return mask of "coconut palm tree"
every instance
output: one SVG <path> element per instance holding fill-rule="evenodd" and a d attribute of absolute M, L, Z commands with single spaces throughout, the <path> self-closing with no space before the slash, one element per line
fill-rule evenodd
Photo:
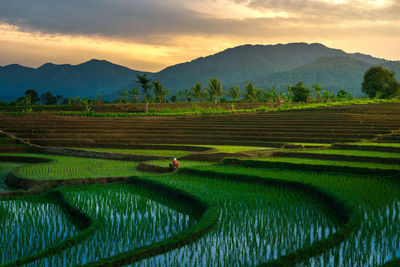
<path fill-rule="evenodd" d="M 146 103 L 146 107 L 145 111 L 147 115 L 148 111 L 148 107 L 150 96 L 150 95 L 148 91 L 151 87 L 149 84 L 151 80 L 151 79 L 148 78 L 146 73 L 142 75 L 140 75 L 137 73 L 136 74 L 137 79 L 136 82 L 137 83 L 142 87 L 145 101 Z"/>
<path fill-rule="evenodd" d="M 201 83 L 196 83 L 194 87 L 190 87 L 190 88 L 192 91 L 190 94 L 196 99 L 197 99 L 198 104 L 201 100 L 201 99 L 203 96 L 202 89 L 203 91 Z"/>
<path fill-rule="evenodd" d="M 231 87 L 227 93 L 225 94 L 228 96 L 232 99 L 233 102 L 236 102 L 238 97 L 239 97 L 239 86 L 234 86 L 236 87 Z"/>
<path fill-rule="evenodd" d="M 206 88 L 206 92 L 210 97 L 212 100 L 213 98 L 215 105 L 218 101 L 218 97 L 220 97 L 223 93 L 221 82 L 214 78 L 212 79 L 210 79 L 210 81 L 208 83 L 209 88 Z"/>
<path fill-rule="evenodd" d="M 129 91 L 129 92 L 131 100 L 135 99 L 134 100 L 134 102 L 137 103 L 138 93 L 138 89 L 136 88 L 134 88 Z"/>
<path fill-rule="evenodd" d="M 97 104 L 102 104 L 102 94 L 98 93 L 97 96 Z"/>
<path fill-rule="evenodd" d="M 128 94 L 128 89 L 123 89 L 121 93 L 120 94 L 123 98 L 123 102 L 126 103 L 128 102 L 128 98 L 129 92 Z"/>
<path fill-rule="evenodd" d="M 156 99 L 158 103 L 162 103 L 163 101 L 164 94 L 164 90 L 162 85 L 158 80 L 154 80 L 156 81 L 153 81 L 153 86 L 150 88 L 152 88 L 155 95 Z"/>
<path fill-rule="evenodd" d="M 259 96 L 260 92 L 261 94 L 261 90 L 260 88 L 256 88 L 251 82 L 247 82 L 249 83 L 244 87 L 245 91 L 244 95 L 243 95 L 245 99 L 251 102 L 255 102 Z"/>

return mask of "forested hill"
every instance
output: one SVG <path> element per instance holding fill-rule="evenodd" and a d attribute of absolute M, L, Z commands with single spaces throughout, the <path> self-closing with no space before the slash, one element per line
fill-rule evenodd
<path fill-rule="evenodd" d="M 166 88 L 183 89 L 188 88 L 198 82 L 206 86 L 210 77 L 220 79 L 225 89 L 237 85 L 243 86 L 249 81 L 253 82 L 257 87 L 265 88 L 274 86 L 281 90 L 286 89 L 287 85 L 293 85 L 302 80 L 307 86 L 318 82 L 325 88 L 336 91 L 342 88 L 361 96 L 361 84 L 364 72 L 373 65 L 382 65 L 397 72 L 400 68 L 400 62 L 392 62 L 359 53 L 350 54 L 338 49 L 332 49 L 320 44 L 291 43 L 286 45 L 245 45 L 229 49 L 214 55 L 169 67 L 154 75 L 154 79 L 158 79 Z"/>
<path fill-rule="evenodd" d="M 360 87 L 364 73 L 370 66 L 381 65 L 398 73 L 396 78 L 400 81 L 400 61 L 393 62 L 358 53 L 350 54 L 341 50 L 329 48 L 321 44 L 291 43 L 292 44 L 264 45 L 245 45 L 225 50 L 216 54 L 184 63 L 168 67 L 157 73 L 148 73 L 153 80 L 159 80 L 165 88 L 172 88 L 171 94 L 177 93 L 179 90 L 188 89 L 198 81 L 205 87 L 210 78 L 216 78 L 222 81 L 224 89 L 237 85 L 243 85 L 249 81 L 254 82 L 256 86 L 263 88 L 274 86 L 282 90 L 286 88 L 288 84 L 294 84 L 302 80 L 307 86 L 318 82 L 325 88 L 332 90 L 345 89 L 360 96 L 361 92 Z M 92 60 L 79 65 L 56 65 L 49 63 L 36 69 L 24 67 L 17 64 L 0 67 L 0 101 L 10 101 L 22 96 L 27 89 L 33 89 L 41 93 L 50 91 L 55 95 L 61 95 L 65 97 L 82 96 L 94 97 L 99 93 L 104 94 L 104 99 L 115 100 L 123 88 L 129 89 L 140 86 L 133 82 L 136 78 L 136 73 L 144 73 L 102 60 Z"/>
<path fill-rule="evenodd" d="M 33 89 L 41 93 L 49 91 L 54 95 L 61 95 L 65 97 L 82 96 L 94 97 L 99 93 L 104 94 L 108 94 L 123 87 L 129 83 L 134 79 L 136 73 L 143 73 L 103 60 L 92 60 L 78 65 L 71 65 L 67 64 L 61 65 L 57 65 L 49 63 L 45 64 L 38 68 L 30 68 L 15 64 L 2 67 L 0 67 L 0 101 L 10 101 L 22 96 L 27 89 Z"/>

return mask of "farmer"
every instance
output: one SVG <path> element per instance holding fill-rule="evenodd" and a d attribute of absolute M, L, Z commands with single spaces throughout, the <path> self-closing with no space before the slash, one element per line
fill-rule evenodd
<path fill-rule="evenodd" d="M 175 168 L 176 170 L 179 166 L 179 162 L 178 164 L 177 158 L 174 158 L 171 165 L 170 163 L 169 166 L 171 168 Z"/>

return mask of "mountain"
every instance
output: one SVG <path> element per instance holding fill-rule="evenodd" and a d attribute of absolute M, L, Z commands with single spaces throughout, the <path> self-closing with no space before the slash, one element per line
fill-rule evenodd
<path fill-rule="evenodd" d="M 323 56 L 344 56 L 345 52 L 335 49 L 328 48 L 320 44 L 292 43 L 284 45 L 282 44 L 274 45 L 244 45 L 228 49 L 214 55 L 203 58 L 199 58 L 190 62 L 176 65 L 167 68 L 154 75 L 153 78 L 159 80 L 166 88 L 183 89 L 193 85 L 197 82 L 202 83 L 204 87 L 210 78 L 216 78 L 222 81 L 223 84 L 230 84 L 267 74 L 285 71 L 310 63 Z"/>
<path fill-rule="evenodd" d="M 78 65 L 71 65 L 67 64 L 61 65 L 56 65 L 51 63 L 47 63 L 35 69 L 21 66 L 16 64 L 0 67 L 0 100 L 5 100 L 10 101 L 22 96 L 27 89 L 33 89 L 41 93 L 49 91 L 56 95 L 61 95 L 65 97 L 82 96 L 95 97 L 97 93 L 106 94 L 116 90 L 120 90 L 124 86 L 134 80 L 136 73 L 142 74 L 143 72 L 138 71 L 114 64 L 104 60 L 92 60 Z"/>
<path fill-rule="evenodd" d="M 321 84 L 324 88 L 337 93 L 340 89 L 344 89 L 356 96 L 362 96 L 361 85 L 363 79 L 364 73 L 372 66 L 380 65 L 385 68 L 398 73 L 397 78 L 400 78 L 400 62 L 380 60 L 375 60 L 372 58 L 367 58 L 363 55 L 361 56 L 356 56 L 350 55 L 330 57 L 322 57 L 311 63 L 287 71 L 268 74 L 244 81 L 238 84 L 242 87 L 250 81 L 261 88 L 266 88 L 274 86 L 279 91 L 284 91 L 288 85 L 294 85 L 301 81 L 306 85 L 310 85 L 317 83 Z"/>
<path fill-rule="evenodd" d="M 274 86 L 283 90 L 289 84 L 293 85 L 300 81 L 307 85 L 319 83 L 325 88 L 336 91 L 342 88 L 359 96 L 361 95 L 361 84 L 364 72 L 373 65 L 379 65 L 399 73 L 396 78 L 400 80 L 400 61 L 389 61 L 358 53 L 347 53 L 341 50 L 329 48 L 321 44 L 292 43 L 288 44 L 268 45 L 245 45 L 227 49 L 216 54 L 168 67 L 157 73 L 148 73 L 152 79 L 160 81 L 165 88 L 172 88 L 171 94 L 176 93 L 180 90 L 189 88 L 199 81 L 205 88 L 210 78 L 216 78 L 222 81 L 222 85 L 226 89 L 235 85 L 244 85 L 251 80 L 257 87 L 265 88 Z M 56 65 L 48 63 L 36 69 L 24 67 L 16 64 L 0 67 L 0 101 L 13 100 L 23 95 L 26 89 L 36 89 L 40 94 L 50 90 L 55 96 L 59 94 L 65 97 L 82 96 L 94 97 L 98 92 L 104 95 L 103 99 L 115 100 L 123 88 L 129 88 L 140 87 L 134 82 L 136 73 L 141 74 L 145 72 L 137 71 L 102 60 L 92 60 L 79 65 Z"/>
<path fill-rule="evenodd" d="M 311 85 L 317 83 L 330 90 L 336 92 L 343 88 L 352 93 L 360 96 L 360 89 L 364 73 L 372 66 L 369 64 L 358 60 L 350 56 L 338 56 L 334 57 L 322 57 L 311 63 L 293 69 L 288 71 L 280 72 L 269 74 L 252 79 L 251 82 L 262 88 L 275 86 L 280 91 L 284 89 L 289 85 L 294 85 L 301 81 L 307 85 Z M 246 83 L 242 82 L 243 86 Z"/>

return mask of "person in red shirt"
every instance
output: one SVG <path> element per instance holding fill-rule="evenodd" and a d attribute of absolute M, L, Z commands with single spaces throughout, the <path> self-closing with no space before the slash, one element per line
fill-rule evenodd
<path fill-rule="evenodd" d="M 175 157 L 172 162 L 172 164 L 168 165 L 172 168 L 178 169 L 177 168 L 179 167 L 179 163 Z"/>

